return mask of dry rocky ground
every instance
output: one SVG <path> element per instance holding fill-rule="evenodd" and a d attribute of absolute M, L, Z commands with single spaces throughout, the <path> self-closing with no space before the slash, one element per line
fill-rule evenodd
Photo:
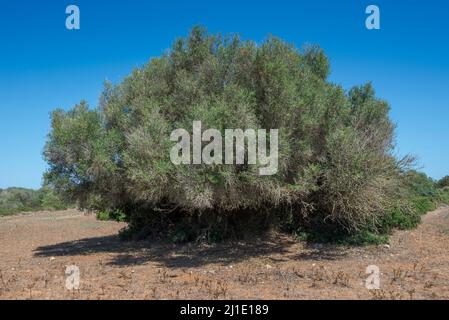
<path fill-rule="evenodd" d="M 214 245 L 173 245 L 142 242 L 132 243 L 120 242 L 116 235 L 125 224 L 98 221 L 92 216 L 73 210 L 57 212 L 43 212 L 0 218 L 0 299 L 412 299 L 449 299 L 449 208 L 442 208 L 425 216 L 422 224 L 417 230 L 396 232 L 392 237 L 389 246 L 373 246 L 352 248 L 328 245 L 313 245 L 296 241 L 284 235 L 275 234 L 248 242 Z M 366 269 L 370 265 L 377 265 L 381 270 L 379 290 L 369 290 L 365 287 Z M 66 288 L 66 266 L 75 265 L 80 269 L 80 289 L 71 291 Z"/>

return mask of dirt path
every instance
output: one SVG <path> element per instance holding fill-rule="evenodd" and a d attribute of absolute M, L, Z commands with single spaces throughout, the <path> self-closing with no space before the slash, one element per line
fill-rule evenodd
<path fill-rule="evenodd" d="M 117 233 L 125 224 L 96 221 L 95 217 L 73 210 L 57 212 L 43 212 L 17 216 L 0 218 L 0 299 L 203 299 L 383 299 L 449 299 L 449 208 L 444 208 L 424 216 L 423 223 L 417 230 L 397 232 L 392 238 L 389 246 L 377 246 L 358 248 L 312 245 L 296 242 L 286 236 L 276 235 L 248 242 L 213 246 L 175 245 L 164 245 L 145 243 L 123 243 L 118 240 Z M 366 269 L 370 264 L 380 267 L 380 290 L 367 290 L 365 286 Z M 75 265 L 80 269 L 80 290 L 69 291 L 66 287 L 66 266 Z"/>

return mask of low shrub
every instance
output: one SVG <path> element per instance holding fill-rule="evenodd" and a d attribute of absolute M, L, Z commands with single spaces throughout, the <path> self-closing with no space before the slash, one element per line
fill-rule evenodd
<path fill-rule="evenodd" d="M 98 107 L 91 110 L 85 101 L 68 111 L 57 110 L 52 113 L 52 127 L 44 153 L 49 166 L 45 176 L 46 182 L 67 198 L 77 202 L 80 207 L 99 212 L 100 218 L 110 217 L 106 212 L 122 212 L 131 223 L 120 235 L 125 238 L 159 237 L 178 242 L 198 240 L 213 241 L 246 235 L 276 227 L 290 232 L 304 228 L 312 234 L 329 229 L 330 235 L 348 235 L 367 242 L 376 242 L 374 234 L 384 220 L 386 213 L 407 197 L 401 193 L 403 174 L 409 167 L 408 159 L 398 160 L 394 155 L 394 126 L 389 117 L 390 108 L 387 102 L 377 98 L 371 84 L 356 86 L 348 91 L 328 80 L 330 69 L 328 58 L 318 46 L 311 46 L 301 50 L 275 37 L 270 37 L 261 44 L 242 40 L 237 36 L 210 35 L 203 28 L 195 27 L 187 38 L 178 39 L 166 53 L 134 71 L 119 85 L 106 84 Z M 277 173 L 271 176 L 258 176 L 261 163 L 237 165 L 234 156 L 232 165 L 175 165 L 170 160 L 170 151 L 174 144 L 169 138 L 173 129 L 191 129 L 193 121 L 201 121 L 204 129 L 215 128 L 222 133 L 226 128 L 279 130 L 279 164 Z M 425 179 L 417 173 L 414 188 L 427 197 L 433 192 Z M 396 212 L 389 220 L 408 225 Z"/>
<path fill-rule="evenodd" d="M 97 219 L 101 221 L 109 221 L 126 222 L 128 221 L 127 217 L 122 211 L 118 210 L 110 210 L 112 211 L 107 210 L 105 211 L 98 211 L 96 214 Z"/>
<path fill-rule="evenodd" d="M 442 204 L 449 205 L 449 187 L 444 187 L 438 190 L 437 199 L 440 204 Z"/>
<path fill-rule="evenodd" d="M 327 243 L 343 245 L 361 246 L 368 245 L 379 245 L 388 243 L 388 233 L 379 232 L 374 230 L 361 230 L 354 232 L 349 232 L 340 228 L 336 228 L 332 225 L 322 225 L 317 228 L 300 229 L 302 230 L 295 233 L 297 240 L 306 241 L 312 243 Z"/>
<path fill-rule="evenodd" d="M 436 195 L 432 197 L 421 196 L 415 197 L 412 200 L 414 207 L 417 210 L 418 214 L 422 215 L 434 210 L 437 208 L 437 203 L 438 199 Z"/>
<path fill-rule="evenodd" d="M 421 220 L 421 212 L 414 207 L 410 208 L 395 208 L 387 212 L 379 224 L 378 229 L 381 234 L 388 234 L 395 229 L 406 230 L 414 229 L 420 224 Z"/>
<path fill-rule="evenodd" d="M 449 176 L 446 176 L 444 177 L 437 182 L 438 189 L 439 188 L 443 189 L 444 188 L 449 187 Z"/>

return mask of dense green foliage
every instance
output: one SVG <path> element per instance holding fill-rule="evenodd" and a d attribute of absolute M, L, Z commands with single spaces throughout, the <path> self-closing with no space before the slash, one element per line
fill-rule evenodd
<path fill-rule="evenodd" d="M 437 186 L 440 188 L 442 188 L 449 187 L 449 176 L 446 176 L 444 177 L 437 182 Z"/>
<path fill-rule="evenodd" d="M 169 237 L 174 241 L 187 241 L 197 239 L 218 240 L 232 236 L 243 236 L 254 230 L 276 227 L 290 231 L 307 230 L 325 230 L 331 234 L 376 234 L 389 218 L 395 225 L 416 216 L 415 206 L 408 193 L 404 193 L 408 159 L 399 161 L 392 155 L 394 127 L 389 118 L 389 105 L 376 97 L 373 87 L 369 84 L 355 87 L 348 92 L 327 80 L 330 70 L 328 59 L 319 47 L 310 47 L 300 50 L 272 36 L 259 46 L 250 41 L 241 41 L 237 36 L 225 37 L 210 35 L 201 28 L 194 28 L 188 38 L 177 40 L 169 51 L 136 70 L 119 85 L 106 84 L 97 109 L 89 109 L 84 101 L 69 111 L 55 110 L 52 116 L 52 130 L 44 153 L 50 168 L 46 174 L 46 181 L 67 198 L 78 202 L 81 207 L 100 212 L 100 219 L 112 212 L 121 212 L 131 222 L 124 235 Z M 204 128 L 279 129 L 279 172 L 272 176 L 258 176 L 258 165 L 172 165 L 169 155 L 171 131 L 177 128 L 191 129 L 192 121 L 202 121 Z"/>
<path fill-rule="evenodd" d="M 115 210 L 111 211 L 105 210 L 107 211 L 98 211 L 96 214 L 97 219 L 101 221 L 109 221 L 126 222 L 128 221 L 128 217 L 124 213 L 119 210 Z"/>
<path fill-rule="evenodd" d="M 38 190 L 34 190 L 21 188 L 9 188 L 4 190 L 0 189 L 0 215 L 8 215 L 21 212 L 44 210 L 59 210 L 66 209 L 67 205 L 57 196 L 53 190 L 46 188 L 42 188 Z"/>
<path fill-rule="evenodd" d="M 297 230 L 297 234 L 302 238 L 315 242 L 330 242 L 346 244 L 380 244 L 388 242 L 388 235 L 395 229 L 407 230 L 412 229 L 417 227 L 421 221 L 422 215 L 434 210 L 440 205 L 449 205 L 449 188 L 439 188 L 438 184 L 423 173 L 417 172 L 413 170 L 409 170 L 400 176 L 401 183 L 398 188 L 397 197 L 397 201 L 392 207 L 388 208 L 375 225 L 367 225 L 356 233 L 347 233 L 331 224 L 323 224 L 312 226 L 302 226 Z"/>

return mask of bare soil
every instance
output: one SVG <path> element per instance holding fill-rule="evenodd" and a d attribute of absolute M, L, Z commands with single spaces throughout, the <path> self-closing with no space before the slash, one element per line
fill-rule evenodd
<path fill-rule="evenodd" d="M 449 208 L 442 208 L 425 216 L 422 224 L 417 230 L 396 232 L 391 238 L 390 246 L 346 247 L 331 245 L 308 244 L 280 234 L 274 234 L 250 241 L 212 245 L 175 245 L 144 242 L 121 242 L 117 236 L 118 231 L 126 225 L 121 223 L 97 221 L 94 216 L 74 210 L 55 212 L 41 212 L 0 218 L 0 299 L 449 299 Z M 66 267 L 74 264 L 80 269 L 80 286 L 78 290 L 67 290 L 66 285 Z M 368 290 L 365 285 L 367 277 L 366 268 L 371 265 L 379 266 L 381 273 L 379 290 Z"/>

